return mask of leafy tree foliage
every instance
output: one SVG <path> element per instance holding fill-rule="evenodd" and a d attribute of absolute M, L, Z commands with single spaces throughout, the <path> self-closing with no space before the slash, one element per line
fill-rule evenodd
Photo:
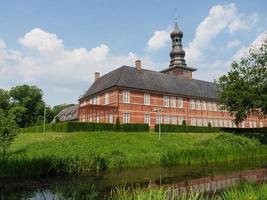
<path fill-rule="evenodd" d="M 227 109 L 229 113 L 235 116 L 235 123 L 238 124 L 244 120 L 251 115 L 255 115 L 259 117 L 266 117 L 267 113 L 267 42 L 266 40 L 259 46 L 255 46 L 249 50 L 249 55 L 243 58 L 238 62 L 233 62 L 231 66 L 231 71 L 225 75 L 219 78 L 217 84 L 219 91 L 219 99 L 223 109 Z"/>
<path fill-rule="evenodd" d="M 17 126 L 14 120 L 14 116 L 13 116 L 9 114 L 4 114 L 4 112 L 2 111 L 0 111 L 0 153 L 3 161 L 6 157 L 8 148 L 11 144 L 15 137 L 17 133 Z"/>
<path fill-rule="evenodd" d="M 6 109 L 9 107 L 10 103 L 10 97 L 8 91 L 1 89 L 0 90 L 0 109 L 4 110 L 8 110 Z"/>

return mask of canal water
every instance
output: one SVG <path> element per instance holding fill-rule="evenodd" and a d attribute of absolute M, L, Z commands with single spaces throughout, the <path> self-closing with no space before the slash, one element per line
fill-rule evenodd
<path fill-rule="evenodd" d="M 25 179 L 0 179 L 0 199 L 39 199 L 103 199 L 110 195 L 110 191 L 117 187 L 155 187 L 160 186 L 172 189 L 170 191 L 172 195 L 177 195 L 181 192 L 189 190 L 205 192 L 221 189 L 243 182 L 259 182 L 267 181 L 267 160 L 261 160 L 246 161 L 232 162 L 201 166 L 189 166 L 157 167 L 138 169 L 129 169 L 108 171 L 100 173 L 95 173 L 87 176 L 79 177 L 44 177 Z"/>

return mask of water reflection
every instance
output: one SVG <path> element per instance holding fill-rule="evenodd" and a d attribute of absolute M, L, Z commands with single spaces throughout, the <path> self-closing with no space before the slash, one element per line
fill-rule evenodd
<path fill-rule="evenodd" d="M 262 181 L 267 179 L 267 160 L 253 160 L 255 161 L 232 162 L 220 164 L 204 166 L 189 166 L 179 167 L 157 168 L 135 169 L 131 169 L 116 171 L 110 171 L 98 174 L 91 174 L 90 176 L 82 177 L 47 177 L 17 180 L 15 179 L 0 179 L 0 199 L 73 199 L 104 199 L 109 196 L 111 190 L 115 187 L 128 185 L 135 186 L 152 187 L 162 185 L 168 188 L 172 188 L 171 194 L 176 194 L 190 189 L 196 191 L 209 191 L 229 186 L 241 181 Z"/>

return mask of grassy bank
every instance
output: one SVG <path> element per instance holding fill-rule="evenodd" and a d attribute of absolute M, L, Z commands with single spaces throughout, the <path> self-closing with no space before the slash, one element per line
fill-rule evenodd
<path fill-rule="evenodd" d="M 0 164 L 0 176 L 25 176 L 38 175 L 71 174 L 86 174 L 91 171 L 103 170 L 109 168 L 144 167 L 166 165 L 195 165 L 233 160 L 257 158 L 267 156 L 267 146 L 260 143 L 256 140 L 230 134 L 212 133 L 192 133 L 178 134 L 168 133 L 164 134 L 160 142 L 156 133 L 117 133 L 113 132 L 75 133 L 50 133 L 23 133 L 18 136 L 11 148 L 11 155 L 9 159 Z"/>
<path fill-rule="evenodd" d="M 123 200 L 133 200 L 131 199 L 146 200 L 148 199 L 153 200 L 182 200 L 207 200 L 211 199 L 218 200 L 260 200 L 267 199 L 267 183 L 259 185 L 251 184 L 243 184 L 226 189 L 216 193 L 212 195 L 207 196 L 207 194 L 190 192 L 180 194 L 178 198 L 174 196 L 171 199 L 168 194 L 168 191 L 162 188 L 141 189 L 121 188 L 114 190 L 110 199 Z"/>

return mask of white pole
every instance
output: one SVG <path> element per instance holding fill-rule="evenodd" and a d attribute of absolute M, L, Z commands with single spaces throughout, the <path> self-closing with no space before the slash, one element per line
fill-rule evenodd
<path fill-rule="evenodd" d="M 44 104 L 44 114 L 43 127 L 43 132 L 45 132 L 45 125 L 46 121 L 45 123 L 46 113 L 46 104 Z"/>
<path fill-rule="evenodd" d="M 159 114 L 159 140 L 161 140 L 161 119 L 162 119 L 160 114 Z M 159 112 L 160 113 L 160 112 Z"/>

